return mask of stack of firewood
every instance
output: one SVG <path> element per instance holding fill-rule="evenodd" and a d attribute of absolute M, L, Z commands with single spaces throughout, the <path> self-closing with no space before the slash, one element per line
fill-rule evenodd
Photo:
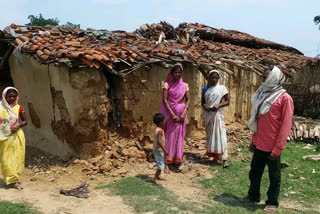
<path fill-rule="evenodd" d="M 290 134 L 288 138 L 289 141 L 297 140 L 307 142 L 319 142 L 320 134 L 320 125 L 316 125 L 314 126 L 294 121 L 292 127 Z"/>

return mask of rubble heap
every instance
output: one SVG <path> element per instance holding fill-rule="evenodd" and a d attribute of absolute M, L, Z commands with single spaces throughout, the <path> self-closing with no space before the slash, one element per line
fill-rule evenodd
<path fill-rule="evenodd" d="M 257 49 L 268 48 L 276 50 L 280 50 L 288 52 L 297 53 L 295 54 L 304 55 L 300 51 L 292 47 L 291 47 L 273 42 L 255 37 L 245 33 L 233 30 L 217 29 L 201 24 L 193 24 L 181 23 L 177 29 L 177 31 L 183 31 L 179 29 L 184 29 L 185 32 L 189 33 L 191 37 L 197 36 L 201 39 L 204 40 L 224 43 L 228 43 L 249 48 Z"/>
<path fill-rule="evenodd" d="M 128 162 L 133 163 L 137 162 L 144 161 L 148 158 L 148 159 L 152 158 L 152 145 L 150 144 L 143 145 L 139 142 L 137 140 L 122 138 L 116 134 L 113 136 L 115 141 L 109 141 L 113 143 L 106 147 L 106 151 L 102 154 L 95 157 L 84 160 L 77 159 L 73 161 L 73 165 L 74 164 L 80 165 L 85 168 L 82 170 L 88 175 L 99 173 L 108 173 L 114 170 L 122 168 L 123 165 Z"/>

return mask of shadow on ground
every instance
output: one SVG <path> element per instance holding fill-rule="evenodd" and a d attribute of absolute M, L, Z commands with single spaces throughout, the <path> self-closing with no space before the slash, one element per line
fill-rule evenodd
<path fill-rule="evenodd" d="M 263 204 L 258 204 L 250 202 L 245 203 L 240 201 L 240 198 L 232 194 L 226 193 L 219 195 L 214 197 L 213 200 L 215 200 L 215 201 L 223 204 L 228 206 L 235 207 L 244 208 L 250 211 L 254 211 L 263 209 L 266 206 Z"/>
<path fill-rule="evenodd" d="M 201 164 L 207 166 L 215 166 L 222 165 L 222 164 L 216 161 L 213 161 L 213 158 L 204 157 L 203 154 L 196 153 L 190 152 L 185 152 L 184 155 L 186 160 L 190 163 L 196 163 Z"/>
<path fill-rule="evenodd" d="M 66 160 L 62 160 L 62 159 L 56 156 L 51 155 L 40 150 L 34 147 L 28 146 L 26 148 L 26 153 L 25 166 L 29 168 L 38 168 L 47 169 L 51 167 L 52 166 L 56 166 L 67 167 L 70 163 L 70 158 Z"/>
<path fill-rule="evenodd" d="M 150 183 L 155 184 L 152 179 L 153 174 L 139 174 L 135 176 L 135 177 L 140 179 L 148 183 Z"/>
<path fill-rule="evenodd" d="M 1 180 L 0 181 L 0 189 L 11 189 L 14 187 L 12 185 L 8 185 L 2 180 L 2 176 L 0 176 Z"/>

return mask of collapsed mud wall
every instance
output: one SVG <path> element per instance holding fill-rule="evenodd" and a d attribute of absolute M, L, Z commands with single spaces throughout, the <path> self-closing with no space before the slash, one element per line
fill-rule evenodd
<path fill-rule="evenodd" d="M 152 115 L 160 111 L 160 106 L 163 83 L 170 69 L 165 69 L 159 66 L 154 65 L 151 69 L 146 69 L 142 68 L 126 76 L 120 83 L 120 89 L 117 95 L 122 107 L 121 112 L 121 124 L 128 132 L 130 137 L 136 138 L 142 141 L 147 140 L 152 142 L 154 127 L 152 120 Z M 246 125 L 251 113 L 251 97 L 259 85 L 259 75 L 251 71 L 244 70 L 232 65 L 226 65 L 233 74 L 222 73 L 221 84 L 225 84 L 229 91 L 231 99 L 231 105 L 225 109 L 225 117 L 226 123 L 238 122 Z M 201 97 L 202 89 L 206 84 L 206 80 L 200 71 L 195 67 L 191 65 L 184 65 L 183 80 L 189 84 L 191 98 L 190 107 L 188 113 L 188 135 L 194 130 L 203 129 L 202 118 Z"/>
<path fill-rule="evenodd" d="M 21 92 L 20 103 L 24 106 L 29 119 L 29 123 L 25 130 L 29 145 L 34 146 L 52 154 L 63 156 L 70 154 L 86 158 L 106 152 L 113 157 L 122 155 L 122 149 L 128 147 L 118 142 L 128 142 L 121 139 L 129 138 L 135 140 L 135 142 L 128 141 L 131 146 L 135 147 L 137 141 L 142 147 L 153 140 L 154 126 L 152 120 L 153 115 L 160 111 L 160 107 L 163 85 L 169 70 L 157 65 L 146 68 L 141 68 L 122 78 L 106 74 L 100 70 L 87 68 L 71 69 L 65 66 L 43 65 L 31 57 L 22 54 L 22 64 L 20 64 L 14 56 L 10 57 L 11 74 L 15 85 Z M 257 87 L 259 77 L 256 73 L 225 64 L 232 73 L 222 73 L 221 83 L 227 86 L 231 99 L 231 105 L 225 109 L 225 119 L 227 123 L 237 122 L 246 123 L 251 113 L 251 106 L 250 99 Z M 197 67 L 187 64 L 184 69 L 183 80 L 189 84 L 191 99 L 188 115 L 188 134 L 192 134 L 192 131 L 202 129 L 202 117 L 201 99 L 202 87 L 206 86 L 206 81 L 202 73 L 198 71 Z M 134 153 L 142 157 L 141 150 L 136 149 Z"/>
<path fill-rule="evenodd" d="M 24 107 L 30 122 L 25 129 L 27 144 L 37 147 L 49 153 L 61 156 L 79 154 L 84 158 L 101 153 L 107 140 L 108 113 L 111 107 L 106 93 L 108 86 L 105 76 L 99 70 L 86 68 L 81 70 L 69 69 L 67 66 L 43 65 L 33 58 L 22 54 L 22 65 L 17 61 L 16 57 L 12 56 L 10 58 L 11 75 L 15 86 L 21 91 L 20 102 Z"/>
<path fill-rule="evenodd" d="M 120 88 L 118 95 L 121 102 L 122 109 L 121 122 L 122 127 L 128 130 L 129 136 L 137 138 L 142 141 L 145 136 L 152 140 L 153 138 L 154 126 L 153 125 L 152 118 L 155 113 L 160 112 L 162 89 L 164 82 L 169 71 L 169 69 L 165 69 L 159 66 L 153 65 L 150 70 L 142 68 L 135 71 L 128 75 L 121 81 Z M 205 80 L 201 73 L 196 70 L 194 66 L 186 66 L 184 70 L 183 78 L 189 85 L 191 98 L 190 107 L 188 114 L 188 122 L 196 127 L 194 128 L 201 128 L 201 87 L 205 84 Z"/>

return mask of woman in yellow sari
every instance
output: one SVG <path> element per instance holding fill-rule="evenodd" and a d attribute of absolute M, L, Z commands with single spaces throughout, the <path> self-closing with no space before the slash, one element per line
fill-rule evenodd
<path fill-rule="evenodd" d="M 2 99 L 0 103 L 0 156 L 1 172 L 5 183 L 19 190 L 23 189 L 20 182 L 20 176 L 24 168 L 25 156 L 25 137 L 21 127 L 26 126 L 27 122 L 25 114 L 22 106 L 18 105 L 19 93 L 17 89 L 12 87 L 7 87 L 2 94 Z"/>

